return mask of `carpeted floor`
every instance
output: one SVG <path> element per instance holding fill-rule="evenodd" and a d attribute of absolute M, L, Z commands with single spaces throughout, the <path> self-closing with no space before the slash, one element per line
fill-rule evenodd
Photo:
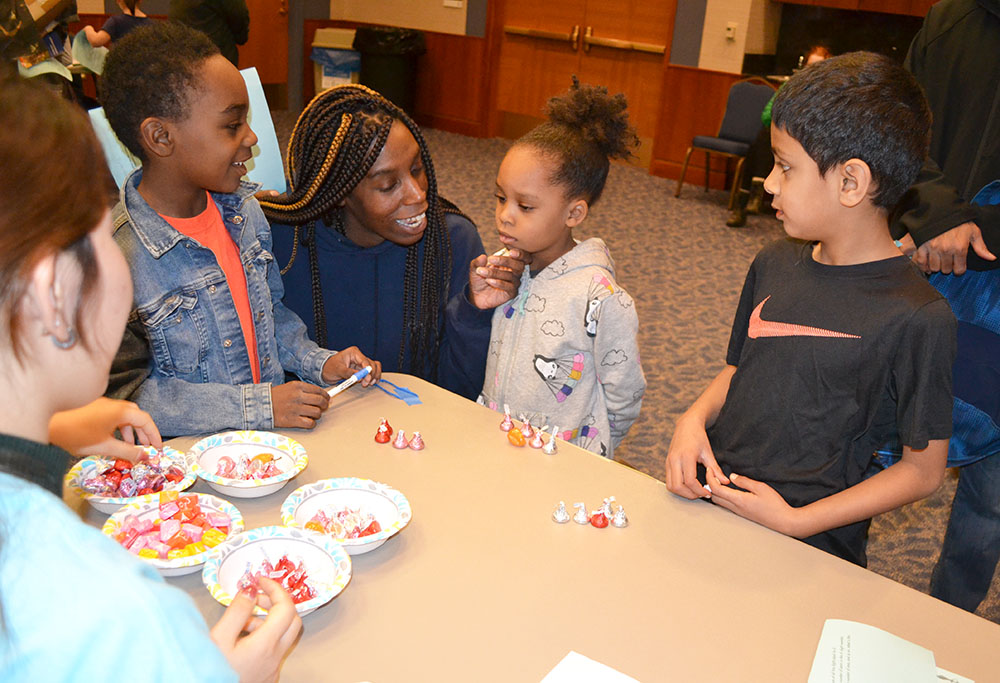
<path fill-rule="evenodd" d="M 644 169 L 617 164 L 612 167 L 604 194 L 576 236 L 600 236 L 607 242 L 618 266 L 618 278 L 636 300 L 640 317 L 640 342 L 648 387 L 640 416 L 615 458 L 663 481 L 663 461 L 676 418 L 689 406 L 722 367 L 732 318 L 747 268 L 756 252 L 765 244 L 784 235 L 779 222 L 772 217 L 752 216 L 743 230 L 725 227 L 727 194 L 686 184 L 680 198 L 674 198 L 675 182 L 649 175 Z M 925 593 L 938 554 L 956 484 L 951 472 L 944 486 L 928 499 L 876 518 L 869 543 L 870 569 Z M 510 141 L 495 139 L 478 139 L 426 129 L 441 193 L 461 207 L 478 225 L 488 254 L 501 246 L 495 235 L 493 214 L 495 174 Z M 1000 580 L 995 577 L 990 594 L 977 613 L 1000 624 Z M 295 119 L 286 112 L 273 112 L 278 136 L 283 148 Z"/>

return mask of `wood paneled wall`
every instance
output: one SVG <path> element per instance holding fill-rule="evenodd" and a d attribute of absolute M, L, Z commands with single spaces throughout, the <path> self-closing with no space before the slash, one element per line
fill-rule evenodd
<path fill-rule="evenodd" d="M 678 178 L 687 148 L 695 135 L 716 135 L 721 124 L 730 86 L 741 79 L 741 75 L 668 64 L 664 70 L 662 89 L 662 106 L 654 140 L 650 173 L 671 178 Z M 705 154 L 695 151 L 692 156 L 684 182 L 704 183 Z M 727 180 L 725 159 L 717 156 L 713 159 L 710 174 L 710 186 L 722 189 Z"/>
<path fill-rule="evenodd" d="M 419 124 L 467 135 L 481 137 L 487 135 L 489 72 L 490 63 L 487 39 L 431 32 L 425 32 L 427 52 L 418 59 L 416 105 L 416 119 Z M 329 27 L 356 28 L 359 24 L 334 20 L 305 20 L 304 25 L 304 71 L 306 75 L 302 98 L 306 103 L 314 97 L 313 66 L 309 56 L 316 29 Z"/>

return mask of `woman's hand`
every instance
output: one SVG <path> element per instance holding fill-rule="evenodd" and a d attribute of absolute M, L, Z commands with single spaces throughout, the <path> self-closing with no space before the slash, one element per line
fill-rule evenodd
<path fill-rule="evenodd" d="M 253 617 L 254 599 L 243 593 L 238 593 L 221 618 L 211 630 L 212 639 L 238 674 L 241 683 L 266 683 L 277 681 L 282 661 L 293 645 L 301 629 L 301 620 L 289 595 L 280 585 L 271 579 L 262 577 L 258 582 L 263 593 L 258 596 L 256 602 L 269 611 L 264 619 Z"/>
<path fill-rule="evenodd" d="M 49 441 L 77 456 L 98 455 L 132 461 L 137 460 L 142 453 L 140 446 L 151 446 L 158 449 L 162 448 L 162 441 L 158 430 L 150 415 L 131 402 L 101 397 L 81 408 L 57 413 L 51 418 L 49 425 Z M 120 431 L 122 439 L 115 438 L 114 431 Z"/>
<path fill-rule="evenodd" d="M 481 255 L 470 262 L 469 283 L 469 297 L 472 304 L 483 310 L 491 309 L 508 301 L 516 295 L 525 266 L 531 262 L 531 255 L 518 249 L 513 249 L 502 255 L 498 254 L 489 256 Z"/>

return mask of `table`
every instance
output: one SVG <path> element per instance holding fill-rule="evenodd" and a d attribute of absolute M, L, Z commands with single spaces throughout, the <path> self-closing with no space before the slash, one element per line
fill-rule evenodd
<path fill-rule="evenodd" d="M 279 505 L 297 487 L 325 477 L 354 476 L 377 480 L 401 490 L 411 503 L 414 517 L 408 527 L 372 553 L 353 557 L 353 579 L 341 595 L 304 619 L 303 635 L 283 667 L 282 681 L 504 681 L 538 681 L 571 649 L 643 681 L 806 681 L 825 618 L 842 618 L 867 623 L 934 650 L 938 665 L 982 683 L 1000 680 L 1000 626 L 707 504 L 673 497 L 658 480 L 560 441 L 556 455 L 510 445 L 498 426 L 502 416 L 417 378 L 389 373 L 387 379 L 417 391 L 424 404 L 412 407 L 377 390 L 355 387 L 337 397 L 314 431 L 288 431 L 309 451 L 309 466 L 280 491 L 262 499 L 234 499 L 249 528 L 280 523 Z M 553 523 L 550 516 L 558 501 L 585 501 L 590 511 L 612 494 L 625 506 L 631 525 L 623 529 Z M 420 430 L 428 447 L 423 451 L 399 450 L 372 440 L 383 415 L 395 429 Z M 201 584 L 200 573 L 168 580 L 190 594 L 210 625 L 224 612 Z M 66 500 L 98 526 L 106 519 L 70 493 Z M 174 448 L 188 449 L 198 438 L 173 439 Z M 201 480 L 192 490 L 212 492 Z"/>

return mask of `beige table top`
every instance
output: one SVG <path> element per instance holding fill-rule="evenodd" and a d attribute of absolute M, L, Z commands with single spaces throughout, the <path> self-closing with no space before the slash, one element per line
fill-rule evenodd
<path fill-rule="evenodd" d="M 283 667 L 283 681 L 538 681 L 571 649 L 643 681 L 806 681 L 825 618 L 839 618 L 868 623 L 933 650 L 939 666 L 984 683 L 1000 680 L 1000 626 L 699 501 L 687 501 L 669 494 L 662 482 L 561 442 L 555 456 L 509 445 L 495 413 L 413 377 L 390 374 L 386 377 L 419 393 L 424 405 L 410 406 L 379 391 L 356 387 L 338 396 L 315 430 L 290 432 L 308 450 L 310 465 L 280 491 L 262 499 L 233 499 L 249 528 L 280 523 L 280 504 L 297 487 L 325 477 L 355 476 L 384 482 L 406 494 L 414 511 L 410 525 L 377 550 L 353 558 L 353 579 L 341 595 L 304 619 L 304 633 Z M 584 501 L 591 510 L 612 494 L 625 506 L 631 524 L 625 529 L 555 524 L 549 516 L 557 503 Z M 421 432 L 428 447 L 418 452 L 374 443 L 373 436 L 383 415 L 395 429 Z M 203 587 L 199 573 L 168 580 L 191 594 L 210 625 L 224 611 Z M 76 499 L 68 501 L 99 525 L 106 518 Z M 172 441 L 176 448 L 189 448 L 195 437 Z M 194 491 L 212 492 L 199 480 Z"/>

